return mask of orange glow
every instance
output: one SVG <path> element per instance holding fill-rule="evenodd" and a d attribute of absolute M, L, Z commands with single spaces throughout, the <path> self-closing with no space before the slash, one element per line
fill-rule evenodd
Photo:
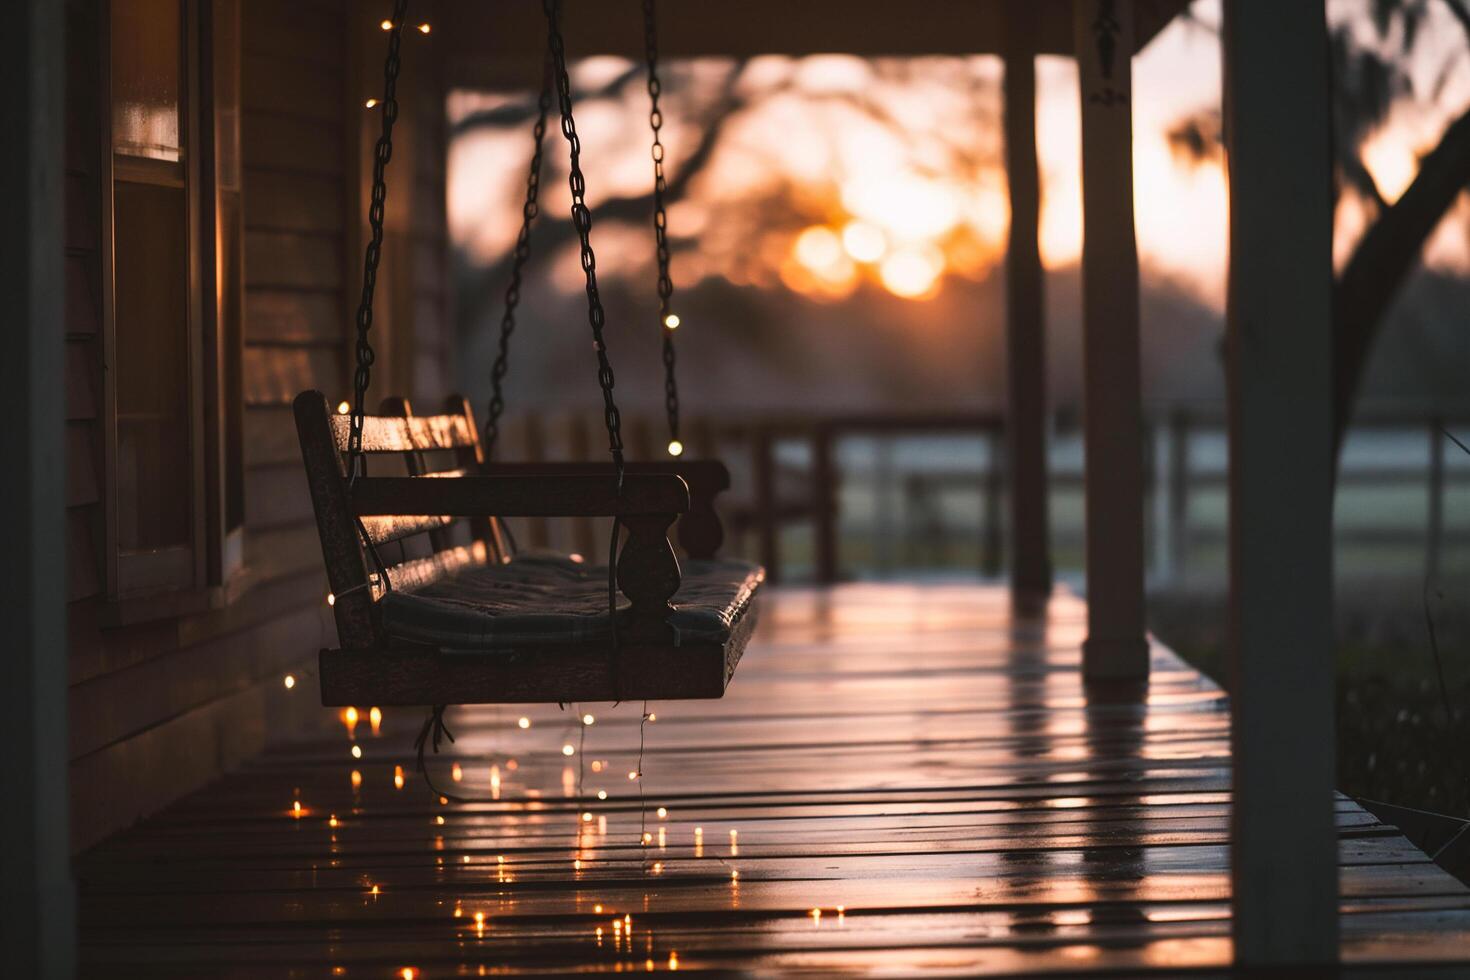
<path fill-rule="evenodd" d="M 888 248 L 885 234 L 877 227 L 864 221 L 857 220 L 848 222 L 842 233 L 842 244 L 848 255 L 857 262 L 872 263 L 880 260 Z"/>
<path fill-rule="evenodd" d="M 371 707 L 369 714 L 369 720 L 372 733 L 375 736 L 379 735 L 383 716 L 381 710 L 377 707 Z"/>
<path fill-rule="evenodd" d="M 401 766 L 395 766 L 393 779 L 396 790 L 402 790 L 404 786 L 405 782 L 404 772 Z"/>
<path fill-rule="evenodd" d="M 351 784 L 354 791 L 358 790 L 361 787 L 363 779 L 362 774 L 357 770 L 352 770 L 350 778 Z"/>
<path fill-rule="evenodd" d="M 462 781 L 463 777 L 463 772 L 461 767 L 458 763 L 454 763 L 451 770 L 451 777 L 453 781 L 458 782 Z"/>
<path fill-rule="evenodd" d="M 939 278 L 944 269 L 944 257 L 935 248 L 919 249 L 906 248 L 888 255 L 879 268 L 882 284 L 894 295 L 904 298 L 917 298 L 931 295 L 936 290 Z"/>

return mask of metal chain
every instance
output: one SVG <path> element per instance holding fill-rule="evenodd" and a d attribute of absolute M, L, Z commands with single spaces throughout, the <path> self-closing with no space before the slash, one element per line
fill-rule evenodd
<path fill-rule="evenodd" d="M 400 68 L 400 49 L 402 32 L 406 21 L 407 0 L 395 0 L 384 68 L 384 90 L 381 102 L 381 131 L 375 147 L 371 199 L 368 218 L 372 236 L 365 250 L 362 291 L 356 318 L 354 401 L 351 414 L 348 453 L 349 480 L 354 483 L 366 468 L 362 445 L 365 420 L 365 399 L 376 354 L 368 338 L 373 320 L 373 299 L 384 234 L 383 230 L 386 195 L 386 168 L 392 156 L 392 130 L 398 114 L 396 86 Z"/>
<path fill-rule="evenodd" d="M 548 58 L 538 102 L 538 114 L 533 130 L 534 147 L 528 171 L 521 226 L 514 249 L 510 277 L 505 294 L 497 356 L 491 374 L 492 392 L 488 408 L 484 439 L 486 459 L 492 458 L 498 437 L 498 423 L 504 409 L 503 381 L 508 369 L 509 342 L 516 325 L 515 315 L 520 298 L 524 267 L 530 253 L 530 241 L 532 226 L 539 213 L 538 197 L 542 163 L 544 135 L 552 97 L 551 82 L 551 64 Z"/>
<path fill-rule="evenodd" d="M 651 153 L 654 166 L 654 225 L 658 271 L 659 323 L 662 334 L 662 358 L 665 369 L 665 403 L 671 449 L 679 443 L 679 397 L 676 379 L 674 333 L 678 323 L 671 310 L 673 287 L 670 271 L 670 251 L 667 238 L 666 183 L 664 168 L 665 149 L 660 137 L 663 119 L 660 107 L 661 83 L 658 73 L 658 42 L 655 0 L 643 0 L 646 58 L 648 74 L 647 89 L 650 100 L 649 122 L 652 133 Z"/>
<path fill-rule="evenodd" d="M 585 275 L 589 318 L 598 365 L 598 382 L 602 391 L 610 451 L 616 468 L 618 487 L 622 486 L 624 474 L 624 456 L 620 425 L 620 415 L 614 399 L 614 377 L 603 336 L 605 315 L 597 284 L 595 255 L 590 241 L 591 213 L 585 202 L 585 180 L 580 167 L 581 148 L 572 113 L 572 103 L 564 42 L 559 25 L 559 3 L 555 0 L 543 0 L 543 8 L 548 24 L 548 43 L 552 56 L 560 113 L 561 129 L 569 147 L 569 185 L 572 198 L 571 217 L 580 239 L 581 264 Z"/>

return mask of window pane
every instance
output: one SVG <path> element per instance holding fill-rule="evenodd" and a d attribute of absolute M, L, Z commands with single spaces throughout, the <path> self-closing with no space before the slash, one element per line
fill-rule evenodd
<path fill-rule="evenodd" d="M 179 0 L 113 0 L 111 7 L 111 48 L 114 151 L 119 154 L 179 162 L 182 157 L 180 114 L 183 75 L 181 6 Z"/>
<path fill-rule="evenodd" d="M 123 551 L 143 551 L 190 542 L 192 476 L 189 416 L 187 218 L 185 192 L 179 188 L 119 181 L 114 184 L 115 326 L 116 334 L 118 543 Z"/>

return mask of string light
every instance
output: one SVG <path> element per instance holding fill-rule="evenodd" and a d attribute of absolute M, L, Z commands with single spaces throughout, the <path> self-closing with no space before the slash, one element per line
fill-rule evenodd
<path fill-rule="evenodd" d="M 667 448 L 669 455 L 676 457 L 681 456 L 685 448 L 680 440 L 675 439 L 670 441 Z"/>
<path fill-rule="evenodd" d="M 575 755 L 575 747 L 568 743 L 563 745 L 562 750 L 562 755 L 569 757 Z"/>
<path fill-rule="evenodd" d="M 379 100 L 375 98 L 367 98 L 364 103 L 365 108 L 369 109 L 373 109 L 379 104 Z M 340 414 L 346 414 L 346 412 L 341 410 L 347 408 L 347 403 L 343 402 L 339 408 Z"/>
<path fill-rule="evenodd" d="M 432 30 L 431 25 L 426 22 L 418 25 L 417 29 L 421 34 L 426 35 L 430 34 Z"/>
<path fill-rule="evenodd" d="M 392 31 L 394 25 L 391 19 L 385 19 L 380 22 L 380 28 L 384 31 Z"/>
<path fill-rule="evenodd" d="M 637 771 L 630 771 L 628 774 L 628 778 L 630 781 L 637 780 L 639 775 Z"/>
<path fill-rule="evenodd" d="M 517 723 L 519 728 L 524 730 L 531 728 L 531 722 L 529 718 L 524 716 L 519 718 Z"/>
<path fill-rule="evenodd" d="M 661 819 L 666 818 L 668 814 L 668 810 L 664 807 L 660 806 L 657 810 L 657 816 Z"/>
<path fill-rule="evenodd" d="M 329 593 L 326 600 L 329 607 L 335 605 L 336 596 L 332 593 Z"/>
<path fill-rule="evenodd" d="M 377 706 L 370 708 L 369 719 L 372 732 L 375 736 L 379 734 L 383 716 L 381 711 Z"/>
<path fill-rule="evenodd" d="M 681 324 L 681 319 L 677 314 L 671 313 L 664 318 L 664 325 L 667 329 L 672 330 L 677 329 Z"/>
<path fill-rule="evenodd" d="M 597 796 L 599 800 L 606 800 L 608 796 L 606 790 L 598 790 Z"/>
<path fill-rule="evenodd" d="M 582 721 L 584 725 L 589 726 L 593 725 L 595 722 L 595 718 L 591 713 L 582 715 Z"/>
<path fill-rule="evenodd" d="M 338 817 L 334 814 L 329 815 L 329 827 L 336 828 L 339 824 Z"/>
<path fill-rule="evenodd" d="M 361 787 L 363 779 L 361 772 L 357 770 L 352 770 L 350 777 L 351 785 L 354 790 L 357 790 Z"/>
<path fill-rule="evenodd" d="M 337 407 L 338 414 L 345 415 L 349 413 L 351 408 L 350 403 L 344 400 Z M 375 105 L 377 100 L 371 98 L 368 102 L 368 107 L 370 108 Z"/>
<path fill-rule="evenodd" d="M 293 689 L 296 683 L 295 677 L 291 674 L 286 674 L 283 681 L 284 687 L 288 690 Z"/>
<path fill-rule="evenodd" d="M 463 777 L 463 772 L 461 767 L 458 763 L 454 763 L 451 770 L 451 777 L 453 781 L 458 782 L 462 781 Z"/>
<path fill-rule="evenodd" d="M 394 785 L 397 790 L 402 790 L 405 782 L 403 770 L 401 766 L 395 766 L 394 773 Z"/>
<path fill-rule="evenodd" d="M 360 746 L 354 743 L 351 748 L 351 754 L 354 759 L 361 759 L 362 755 L 362 750 Z"/>

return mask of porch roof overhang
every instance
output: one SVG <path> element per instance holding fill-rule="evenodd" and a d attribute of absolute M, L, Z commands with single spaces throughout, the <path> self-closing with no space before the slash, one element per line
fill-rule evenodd
<path fill-rule="evenodd" d="M 901 56 L 999 54 L 1007 47 L 1007 13 L 1014 0 L 930 0 L 919 6 L 886 0 L 745 0 L 735 3 L 706 0 L 674 0 L 660 6 L 660 47 L 663 57 L 735 57 L 844 53 L 865 56 Z M 491 3 L 451 0 L 438 6 L 435 33 L 451 86 L 485 88 L 524 87 L 538 78 L 545 28 L 539 2 Z M 644 55 L 640 0 L 563 0 L 565 45 L 572 56 L 612 55 L 638 59 Z M 1073 55 L 1072 0 L 1023 0 L 1033 25 L 1029 45 L 1036 54 Z M 1188 5 L 1187 0 L 1134 0 L 1136 47 L 1139 51 Z"/>

